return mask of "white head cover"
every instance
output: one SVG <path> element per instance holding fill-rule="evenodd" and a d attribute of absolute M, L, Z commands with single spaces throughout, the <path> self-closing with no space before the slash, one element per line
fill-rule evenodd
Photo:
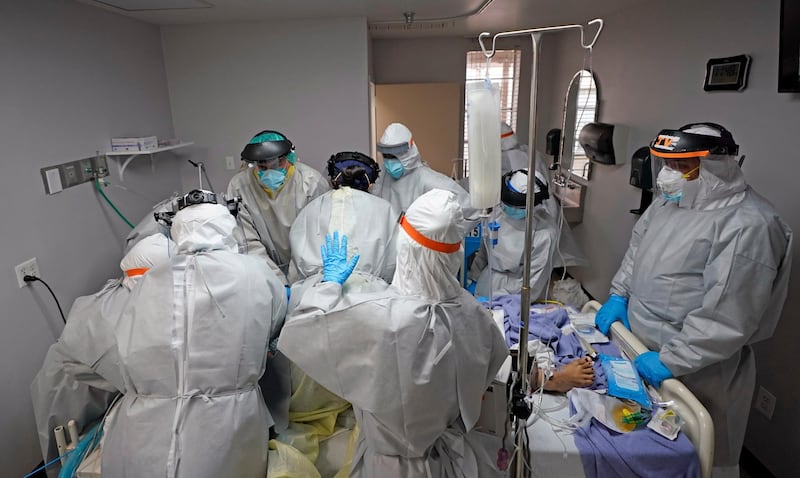
<path fill-rule="evenodd" d="M 514 131 L 507 123 L 503 122 L 501 125 L 501 151 L 506 151 L 515 148 L 519 146 L 518 140 Z"/>
<path fill-rule="evenodd" d="M 735 204 L 742 201 L 747 184 L 736 157 L 732 155 L 711 155 L 701 158 L 701 163 L 698 180 L 688 181 L 683 188 L 683 195 L 679 203 L 680 207 L 701 210 L 710 210 Z M 701 124 L 686 130 L 686 132 L 701 135 L 720 137 L 720 132 L 714 128 Z"/>
<path fill-rule="evenodd" d="M 455 194 L 446 190 L 432 189 L 419 197 L 410 205 L 404 217 L 405 225 L 401 226 L 397 243 L 397 265 L 392 284 L 403 294 L 419 296 L 430 299 L 443 300 L 458 296 L 461 288 L 456 275 L 463 261 L 463 250 L 461 243 L 464 237 L 464 220 L 462 210 Z M 452 252 L 440 252 L 431 248 L 431 246 L 442 249 L 456 249 Z"/>
<path fill-rule="evenodd" d="M 527 193 L 528 178 L 527 174 L 521 171 L 518 171 L 513 174 L 509 180 L 509 184 L 518 192 L 525 194 Z M 537 170 L 535 173 L 536 176 L 542 183 L 547 184 L 546 178 Z M 540 192 L 540 187 L 536 183 L 534 187 L 534 192 L 536 193 Z"/>
<path fill-rule="evenodd" d="M 233 232 L 236 227 L 236 221 L 225 206 L 217 204 L 197 204 L 185 208 L 177 212 L 173 220 L 171 228 L 171 235 L 177 246 L 177 253 L 182 254 L 213 250 L 225 250 L 236 252 L 238 248 Z"/>
<path fill-rule="evenodd" d="M 404 125 L 400 123 L 392 123 L 386 129 L 380 139 L 377 146 L 378 151 L 382 153 L 394 154 L 406 170 L 413 169 L 421 164 L 419 152 L 413 140 L 411 131 Z M 392 151 L 395 148 L 397 152 Z"/>
<path fill-rule="evenodd" d="M 131 289 L 141 276 L 149 269 L 161 263 L 169 260 L 169 258 L 175 254 L 176 247 L 174 242 L 161 233 L 157 233 L 145 237 L 135 244 L 123 258 L 120 263 L 120 268 L 125 274 L 123 280 L 123 284 L 126 288 Z"/>

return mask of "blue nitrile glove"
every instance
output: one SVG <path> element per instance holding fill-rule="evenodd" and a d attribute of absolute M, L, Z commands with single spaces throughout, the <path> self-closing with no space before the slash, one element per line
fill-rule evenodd
<path fill-rule="evenodd" d="M 466 288 L 467 291 L 474 296 L 477 284 L 478 283 L 474 281 L 469 283 Z"/>
<path fill-rule="evenodd" d="M 595 325 L 603 334 L 608 335 L 611 325 L 616 321 L 622 321 L 623 325 L 630 330 L 630 326 L 627 316 L 627 309 L 628 299 L 618 295 L 612 294 L 606 302 L 595 315 Z"/>
<path fill-rule="evenodd" d="M 655 387 L 660 387 L 662 382 L 667 379 L 673 378 L 673 374 L 660 360 L 658 352 L 652 351 L 648 351 L 635 358 L 634 363 L 638 372 L 642 378 Z"/>
<path fill-rule="evenodd" d="M 360 257 L 358 254 L 354 255 L 348 263 L 347 257 L 347 236 L 343 234 L 340 244 L 338 231 L 334 231 L 332 239 L 330 235 L 326 235 L 325 243 L 321 247 L 321 254 L 323 265 L 323 276 L 322 281 L 334 282 L 342 284 L 346 281 L 353 271 Z"/>
<path fill-rule="evenodd" d="M 291 293 L 291 287 L 287 285 L 288 286 L 285 286 L 287 302 L 290 301 Z"/>

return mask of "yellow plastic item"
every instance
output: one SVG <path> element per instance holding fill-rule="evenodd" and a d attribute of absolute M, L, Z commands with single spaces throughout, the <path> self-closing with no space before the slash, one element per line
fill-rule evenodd
<path fill-rule="evenodd" d="M 622 431 L 627 432 L 633 431 L 637 427 L 638 423 L 630 419 L 632 417 L 636 414 L 640 413 L 641 408 L 638 404 L 628 403 L 624 403 L 617 406 L 612 409 L 611 415 L 614 422 Z M 624 420 L 627 416 L 628 420 Z"/>
<path fill-rule="evenodd" d="M 269 452 L 267 478 L 322 478 L 313 464 L 304 455 L 294 448 L 275 440 L 269 440 Z"/>

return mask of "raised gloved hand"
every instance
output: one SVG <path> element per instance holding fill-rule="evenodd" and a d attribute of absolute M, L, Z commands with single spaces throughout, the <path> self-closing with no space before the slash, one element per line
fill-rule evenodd
<path fill-rule="evenodd" d="M 340 244 L 338 231 L 334 231 L 333 237 L 326 235 L 325 243 L 321 247 L 321 254 L 323 265 L 323 276 L 322 280 L 325 282 L 334 282 L 343 284 L 352 273 L 360 257 L 357 253 L 348 262 L 347 257 L 347 236 L 343 234 Z"/>
<path fill-rule="evenodd" d="M 638 372 L 642 378 L 655 387 L 660 387 L 662 382 L 667 379 L 673 378 L 673 374 L 660 360 L 658 352 L 652 351 L 648 351 L 635 358 L 634 363 Z"/>
<path fill-rule="evenodd" d="M 627 307 L 628 299 L 618 295 L 612 294 L 609 298 L 596 314 L 595 319 L 595 325 L 603 334 L 607 335 L 612 324 L 616 321 L 621 321 L 626 328 L 630 330 L 630 325 L 627 316 Z"/>

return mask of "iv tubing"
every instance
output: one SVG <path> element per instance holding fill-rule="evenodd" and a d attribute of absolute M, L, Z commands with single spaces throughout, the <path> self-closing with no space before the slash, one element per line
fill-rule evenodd
<path fill-rule="evenodd" d="M 545 33 L 576 29 L 580 30 L 582 48 L 587 49 L 593 48 L 603 28 L 604 23 L 602 19 L 590 20 L 589 25 L 598 24 L 598 29 L 590 43 L 585 43 L 585 30 L 583 25 L 577 24 L 509 31 L 495 34 L 492 38 L 492 49 L 488 52 L 483 42 L 485 38 L 492 34 L 485 32 L 481 33 L 478 38 L 482 52 L 488 58 L 493 57 L 496 51 L 495 46 L 496 40 L 501 37 L 530 35 L 533 49 L 530 106 L 528 166 L 528 172 L 535 172 L 536 126 L 536 99 L 538 88 L 538 67 L 541 35 Z M 529 330 L 531 249 L 533 241 L 534 221 L 534 194 L 527 194 L 526 202 L 527 218 L 525 238 L 523 284 L 521 291 L 521 306 L 520 317 L 522 324 L 520 335 L 521 341 L 527 339 Z M 527 355 L 527 347 L 520 346 L 518 369 L 522 393 L 526 393 L 528 385 Z M 518 434 L 515 449 L 516 469 L 515 477 L 522 478 L 527 463 L 523 463 L 523 441 L 522 436 Z M 535 192 L 535 174 L 528 174 L 528 192 Z M 518 426 L 525 427 L 524 421 L 520 421 Z"/>

